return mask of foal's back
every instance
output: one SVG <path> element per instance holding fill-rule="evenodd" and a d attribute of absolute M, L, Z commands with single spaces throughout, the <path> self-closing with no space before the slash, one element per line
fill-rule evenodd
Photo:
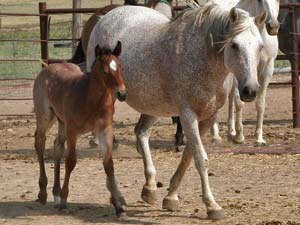
<path fill-rule="evenodd" d="M 44 112 L 46 107 L 56 108 L 58 115 L 63 115 L 63 110 L 62 103 L 65 98 L 70 94 L 70 90 L 83 78 L 84 74 L 77 65 L 69 63 L 56 63 L 48 66 L 41 71 L 36 80 L 34 84 L 33 93 L 33 98 L 36 112 L 38 117 L 39 111 Z"/>

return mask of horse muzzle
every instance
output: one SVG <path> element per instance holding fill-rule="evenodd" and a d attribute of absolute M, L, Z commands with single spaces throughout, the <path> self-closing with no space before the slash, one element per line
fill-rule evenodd
<path fill-rule="evenodd" d="M 280 26 L 280 24 L 277 20 L 276 22 L 269 22 L 266 24 L 266 28 L 269 35 L 273 36 L 278 34 Z"/>
<path fill-rule="evenodd" d="M 123 89 L 125 90 L 118 90 L 117 93 L 117 99 L 122 102 L 126 100 L 128 95 L 128 93 L 127 89 Z"/>
<path fill-rule="evenodd" d="M 245 102 L 251 102 L 255 100 L 256 96 L 259 86 L 257 85 L 251 85 L 253 86 L 248 85 L 246 86 L 245 86 L 239 91 L 240 93 L 240 99 Z"/>

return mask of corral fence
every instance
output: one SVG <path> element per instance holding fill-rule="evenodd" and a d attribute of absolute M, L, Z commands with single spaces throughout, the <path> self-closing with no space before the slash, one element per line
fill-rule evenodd
<path fill-rule="evenodd" d="M 17 58 L 0 58 L 0 62 L 38 62 L 41 60 L 49 64 L 66 60 L 70 58 L 53 58 L 49 56 L 51 51 L 49 48 L 49 43 L 60 41 L 69 42 L 78 41 L 78 39 L 70 38 L 49 38 L 51 19 L 51 15 L 64 14 L 89 13 L 93 13 L 100 8 L 61 8 L 49 9 L 45 2 L 39 2 L 39 14 L 11 13 L 0 13 L 0 16 L 18 16 L 39 17 L 39 27 L 40 39 L 10 39 L 8 38 L 0 39 L 0 42 L 17 42 L 36 43 L 40 44 L 40 56 L 33 59 L 29 58 L 15 59 Z M 299 78 L 299 62 L 298 39 L 299 31 L 297 29 L 297 21 L 299 14 L 300 4 L 294 3 L 292 4 L 284 4 L 280 6 L 281 10 L 288 10 L 290 18 L 291 36 L 293 37 L 291 43 L 293 47 L 293 51 L 287 55 L 279 55 L 277 60 L 289 60 L 291 63 L 291 68 L 292 82 L 284 83 L 279 83 L 280 85 L 287 84 L 292 84 L 292 95 L 293 117 L 293 127 L 300 127 L 300 117 Z M 26 77 L 8 78 L 10 77 L 2 78 L 0 76 L 0 101 L 28 100 L 32 100 L 32 96 L 23 96 L 11 98 L 1 95 L 1 87 L 5 87 L 5 85 L 1 85 L 1 82 L 12 81 L 21 82 L 20 86 L 31 86 L 35 77 Z M 28 114 L 21 113 L 17 114 L 6 114 L 0 113 L 0 116 L 28 116 L 33 115 L 32 113 Z M 179 5 L 177 0 L 174 7 L 175 12 L 185 9 L 187 7 Z M 34 74 L 37 75 L 38 71 Z M 29 81 L 24 83 L 24 81 Z"/>

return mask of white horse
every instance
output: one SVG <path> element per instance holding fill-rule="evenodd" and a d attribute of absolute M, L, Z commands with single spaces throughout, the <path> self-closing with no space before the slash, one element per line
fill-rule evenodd
<path fill-rule="evenodd" d="M 264 45 L 260 55 L 260 62 L 258 66 L 258 78 L 260 86 L 256 100 L 257 117 L 256 132 L 256 143 L 260 145 L 266 143 L 263 137 L 263 120 L 265 109 L 265 100 L 267 88 L 272 78 L 274 68 L 274 64 L 278 51 L 278 44 L 277 35 L 279 28 L 279 23 L 277 19 L 279 12 L 279 0 L 232 0 L 228 1 L 218 0 L 210 0 L 210 2 L 219 4 L 223 7 L 228 8 L 237 7 L 246 10 L 253 16 L 259 15 L 265 10 L 268 14 L 265 24 L 260 31 L 263 39 Z M 243 143 L 244 141 L 242 118 L 242 109 L 243 103 L 240 99 L 239 93 L 237 89 L 237 83 L 235 80 L 233 89 L 229 96 L 228 134 L 229 139 L 237 143 Z M 213 139 L 218 140 L 220 139 L 218 126 L 214 123 L 213 130 Z M 234 104 L 236 108 L 236 123 L 234 116 Z"/>
<path fill-rule="evenodd" d="M 232 86 L 232 77 L 229 73 L 233 73 L 239 82 L 239 90 L 241 98 L 245 100 L 254 100 L 258 88 L 257 73 L 260 52 L 263 42 L 257 26 L 261 26 L 265 22 L 266 14 L 253 18 L 243 10 L 234 8 L 230 10 L 225 10 L 213 4 L 194 10 L 185 11 L 170 21 L 166 17 L 155 11 L 147 8 L 126 6 L 115 9 L 106 14 L 96 25 L 89 40 L 87 56 L 87 68 L 89 72 L 95 60 L 93 49 L 96 45 L 112 48 L 118 40 L 122 41 L 123 50 L 120 59 L 124 67 L 123 78 L 128 90 L 128 104 L 142 114 L 135 129 L 138 151 L 142 154 L 146 181 L 142 191 L 142 200 L 152 204 L 156 199 L 156 171 L 151 157 L 149 143 L 150 129 L 159 116 L 180 116 L 183 128 L 187 138 L 187 146 L 183 153 L 181 162 L 170 182 L 169 191 L 163 202 L 163 208 L 173 210 L 180 205 L 177 190 L 185 172 L 193 157 L 197 169 L 200 174 L 203 194 L 202 198 L 207 208 L 208 218 L 213 219 L 223 219 L 223 210 L 216 202 L 211 191 L 208 179 L 208 158 L 201 140 L 204 131 L 212 126 L 217 112 L 224 104 Z"/>

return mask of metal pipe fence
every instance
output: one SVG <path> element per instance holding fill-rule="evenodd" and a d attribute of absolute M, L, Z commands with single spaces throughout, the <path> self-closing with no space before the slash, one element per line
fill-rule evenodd
<path fill-rule="evenodd" d="M 13 39 L 6 38 L 0 39 L 0 42 L 17 42 L 40 43 L 40 58 L 0 58 L 0 62 L 37 62 L 41 60 L 47 63 L 54 63 L 63 61 L 67 61 L 70 59 L 54 59 L 49 57 L 49 43 L 55 41 L 73 41 L 79 39 L 65 38 L 49 38 L 51 19 L 50 15 L 82 13 L 93 13 L 100 8 L 82 8 L 72 9 L 68 8 L 48 9 L 45 2 L 39 2 L 39 14 L 13 13 L 0 13 L 0 16 L 20 16 L 39 17 L 39 27 L 40 39 L 32 38 L 25 39 L 11 38 Z M 297 25 L 296 21 L 299 15 L 298 10 L 300 6 L 298 2 L 293 4 L 284 4 L 280 6 L 281 10 L 288 10 L 291 21 L 290 25 L 292 29 L 290 35 L 293 37 L 292 40 L 293 51 L 287 55 L 279 55 L 276 60 L 289 60 L 291 63 L 292 86 L 293 118 L 293 127 L 300 127 L 300 112 L 299 83 L 299 64 L 298 37 L 300 33 L 297 29 Z M 35 78 L 0 78 L 0 81 L 17 80 L 22 80 L 33 81 Z M 30 100 L 33 98 L 23 97 L 13 98 L 1 97 L 0 95 L 0 100 Z M 186 9 L 186 6 L 179 5 L 177 0 L 176 0 L 174 8 L 175 11 L 180 11 Z M 285 85 L 291 83 L 280 82 L 275 84 L 279 85 Z M 0 114 L 0 116 L 12 116 L 12 114 Z M 18 116 L 28 114 L 14 114 Z"/>

